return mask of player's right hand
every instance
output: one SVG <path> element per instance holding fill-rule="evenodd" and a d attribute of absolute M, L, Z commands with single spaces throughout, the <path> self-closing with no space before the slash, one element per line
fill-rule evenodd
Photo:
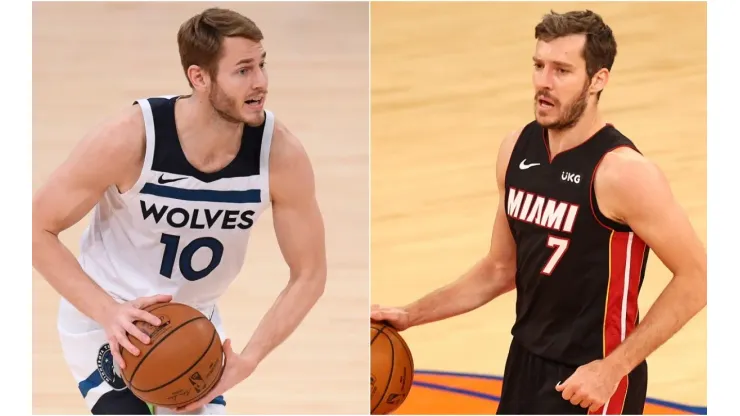
<path fill-rule="evenodd" d="M 408 312 L 402 308 L 386 307 L 382 307 L 379 305 L 371 305 L 371 320 L 378 322 L 385 322 L 397 330 L 402 331 L 410 327 L 410 321 Z"/>
<path fill-rule="evenodd" d="M 110 347 L 110 351 L 121 369 L 125 368 L 125 363 L 121 355 L 121 348 L 124 348 L 132 354 L 136 356 L 140 353 L 139 349 L 134 346 L 128 338 L 128 334 L 130 334 L 146 345 L 150 342 L 149 337 L 142 331 L 134 325 L 134 321 L 143 321 L 158 327 L 161 323 L 160 319 L 148 312 L 141 309 L 157 303 L 164 303 L 172 300 L 172 295 L 156 295 L 154 296 L 138 298 L 132 301 L 116 304 L 111 311 L 107 315 L 103 324 Z"/>

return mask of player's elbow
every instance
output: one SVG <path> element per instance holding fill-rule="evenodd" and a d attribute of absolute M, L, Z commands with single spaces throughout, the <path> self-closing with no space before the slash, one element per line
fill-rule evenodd
<path fill-rule="evenodd" d="M 302 282 L 301 292 L 306 296 L 317 301 L 324 293 L 326 288 L 327 276 L 327 271 L 326 267 L 319 267 L 308 270 L 304 270 L 301 274 L 301 278 L 298 280 Z"/>
<path fill-rule="evenodd" d="M 503 294 L 515 289 L 515 284 L 516 268 L 514 263 L 492 259 L 488 257 L 483 261 L 483 268 L 484 272 L 480 275 L 485 283 L 482 285 L 485 290 L 481 291 L 483 292 L 487 302 Z"/>

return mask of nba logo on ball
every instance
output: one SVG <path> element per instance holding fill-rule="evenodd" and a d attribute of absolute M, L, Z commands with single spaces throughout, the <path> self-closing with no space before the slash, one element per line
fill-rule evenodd
<path fill-rule="evenodd" d="M 197 393 L 199 393 L 206 388 L 206 384 L 199 372 L 196 372 L 191 375 L 189 379 L 191 384 L 192 384 L 195 389 Z"/>
<path fill-rule="evenodd" d="M 118 372 L 114 365 L 113 357 L 110 349 L 110 345 L 106 342 L 99 350 L 97 357 L 97 369 L 102 379 L 106 381 L 114 390 L 124 390 L 126 386 L 125 382 Z"/>

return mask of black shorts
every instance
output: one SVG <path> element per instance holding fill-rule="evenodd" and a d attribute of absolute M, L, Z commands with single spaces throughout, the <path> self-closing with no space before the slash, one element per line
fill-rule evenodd
<path fill-rule="evenodd" d="M 562 393 L 554 389 L 558 382 L 563 382 L 574 373 L 577 367 L 568 366 L 542 358 L 532 354 L 515 341 L 512 341 L 504 372 L 501 398 L 497 414 L 588 414 L 588 409 L 573 405 L 562 397 Z M 647 365 L 644 361 L 632 371 L 620 384 L 616 392 L 609 401 L 606 414 L 642 414 L 645 405 L 647 386 Z"/>

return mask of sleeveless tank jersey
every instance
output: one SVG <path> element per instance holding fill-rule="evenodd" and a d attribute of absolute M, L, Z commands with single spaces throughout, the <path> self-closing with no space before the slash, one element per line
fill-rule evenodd
<path fill-rule="evenodd" d="M 534 354 L 568 365 L 578 366 L 607 355 L 628 336 L 638 323 L 638 295 L 643 281 L 649 248 L 629 227 L 610 220 L 599 211 L 593 189 L 594 173 L 606 153 L 619 147 L 628 147 L 638 150 L 632 142 L 611 125 L 605 126 L 583 144 L 551 158 L 547 131 L 535 122 L 530 122 L 523 130 L 514 147 L 505 177 L 505 202 L 509 226 L 517 246 L 516 303 L 516 319 L 512 329 L 513 338 Z"/>
<path fill-rule="evenodd" d="M 137 100 L 144 117 L 146 133 L 146 150 L 142 172 L 136 184 L 128 192 L 120 193 L 114 185 L 107 190 L 93 211 L 91 222 L 82 236 L 79 259 L 82 267 L 98 284 L 115 298 L 126 301 L 159 293 L 172 294 L 175 300 L 197 307 L 213 306 L 242 268 L 252 227 L 270 202 L 269 181 L 269 155 L 274 123 L 274 116 L 267 110 L 264 124 L 256 128 L 245 125 L 240 149 L 232 162 L 218 172 L 204 174 L 188 162 L 178 140 L 174 111 L 176 95 Z"/>

